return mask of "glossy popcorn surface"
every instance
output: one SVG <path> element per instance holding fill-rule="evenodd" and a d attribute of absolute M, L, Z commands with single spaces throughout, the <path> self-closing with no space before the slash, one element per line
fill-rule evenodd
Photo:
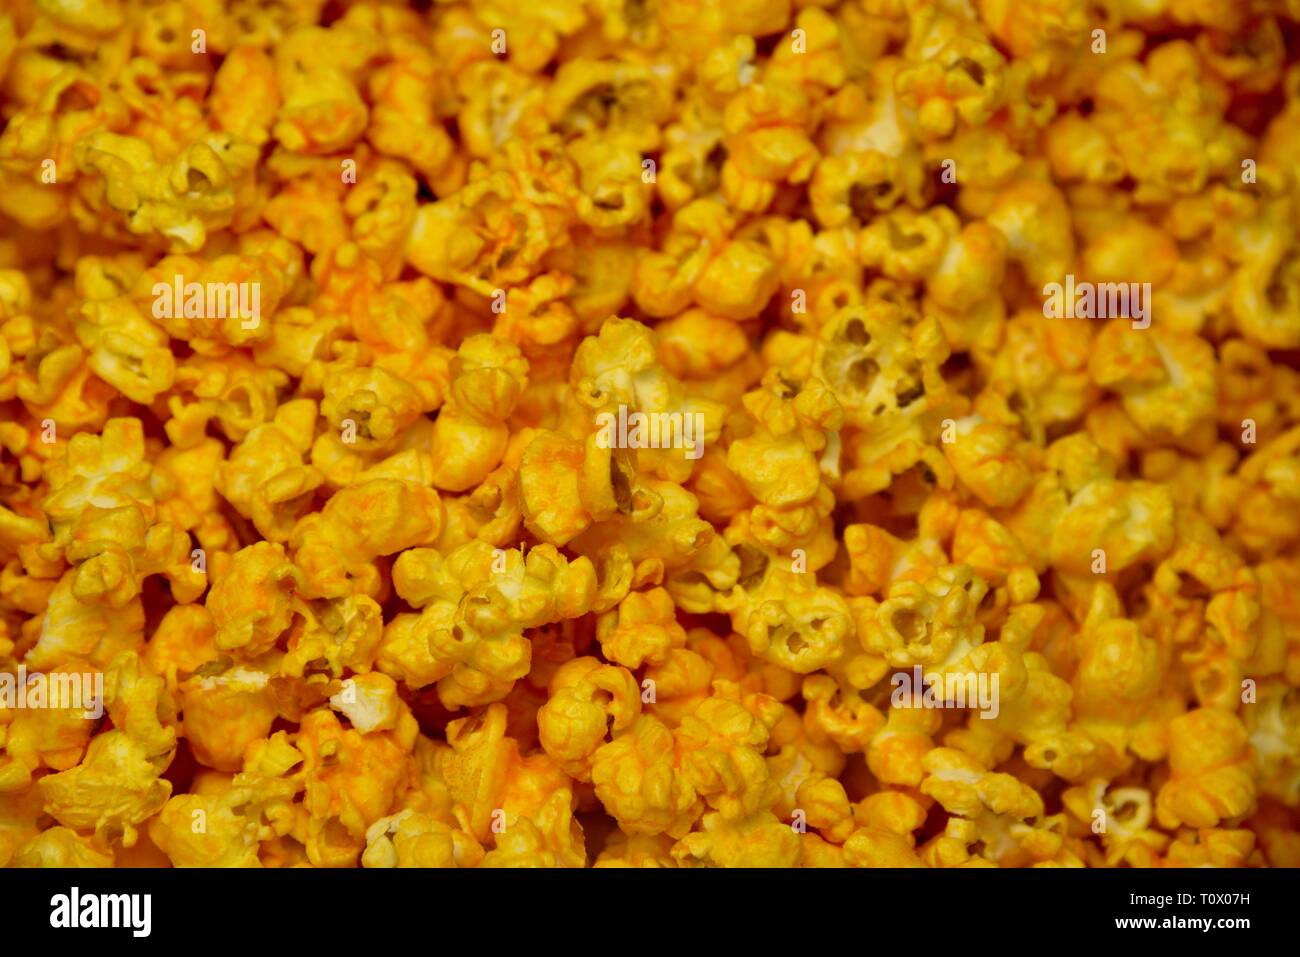
<path fill-rule="evenodd" d="M 0 867 L 1298 867 L 1300 858 L 1300 4 L 1101 0 L 392 0 L 6 0 L 0 27 Z"/>

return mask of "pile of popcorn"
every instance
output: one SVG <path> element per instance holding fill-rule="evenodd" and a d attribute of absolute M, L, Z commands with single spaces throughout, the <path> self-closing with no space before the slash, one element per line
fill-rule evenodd
<path fill-rule="evenodd" d="M 1300 0 L 395 0 L 4 0 L 0 29 L 0 866 L 633 867 L 1300 866 Z"/>

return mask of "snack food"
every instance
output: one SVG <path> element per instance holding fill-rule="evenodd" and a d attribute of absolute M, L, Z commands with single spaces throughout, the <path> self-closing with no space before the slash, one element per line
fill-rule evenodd
<path fill-rule="evenodd" d="M 4 866 L 647 867 L 1300 866 L 1300 378 L 1300 165 L 1300 9 L 1294 3 L 1088 6 L 1068 0 L 699 0 L 385 3 L 312 0 L 13 0 L 0 11 L 0 849 Z"/>

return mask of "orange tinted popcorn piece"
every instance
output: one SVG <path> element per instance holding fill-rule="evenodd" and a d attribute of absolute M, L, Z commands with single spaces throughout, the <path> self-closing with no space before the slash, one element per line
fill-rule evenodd
<path fill-rule="evenodd" d="M 1170 767 L 1172 775 L 1157 796 L 1157 816 L 1164 826 L 1214 827 L 1221 821 L 1250 813 L 1255 806 L 1256 788 L 1245 729 L 1235 715 L 1211 709 L 1198 709 L 1181 716 L 1170 724 Z"/>

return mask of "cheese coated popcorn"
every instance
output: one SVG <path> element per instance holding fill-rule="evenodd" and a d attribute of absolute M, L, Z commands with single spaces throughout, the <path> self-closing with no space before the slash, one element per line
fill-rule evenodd
<path fill-rule="evenodd" d="M 343 0 L 64 3 L 20 0 L 0 15 L 0 865 L 16 867 L 690 868 L 1293 867 L 1300 865 L 1300 333 L 1300 65 L 1293 61 L 1297 5 L 1063 2 Z"/>

